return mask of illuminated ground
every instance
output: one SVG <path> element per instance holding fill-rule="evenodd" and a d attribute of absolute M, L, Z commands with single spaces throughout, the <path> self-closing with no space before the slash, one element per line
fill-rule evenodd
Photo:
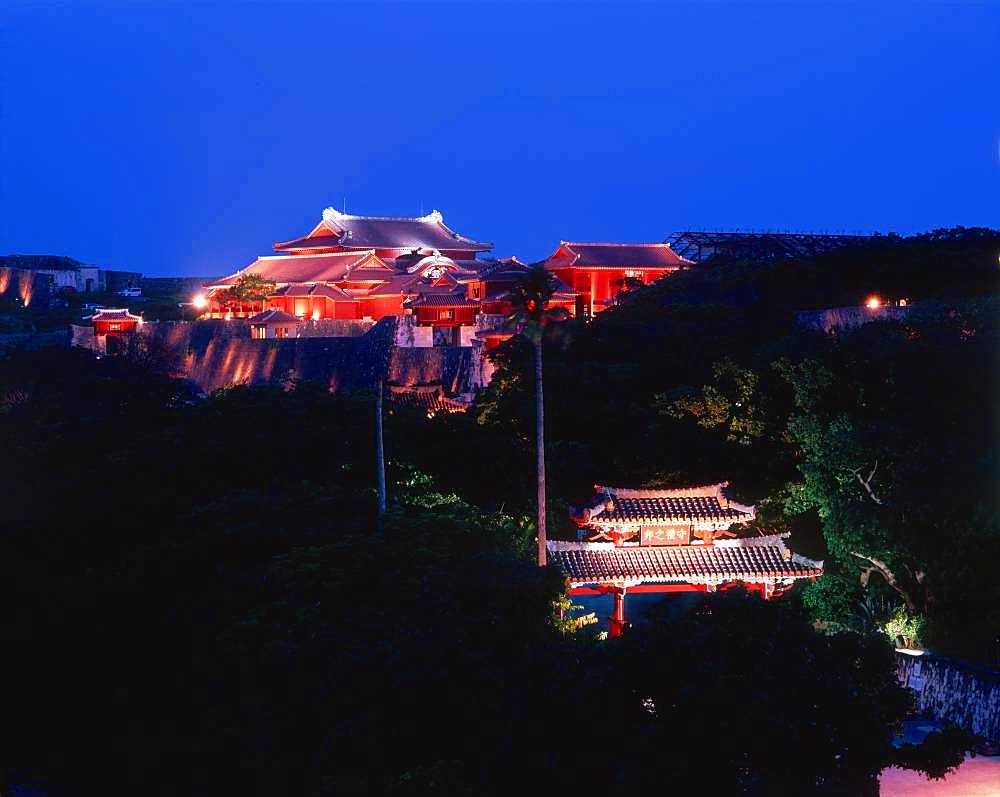
<path fill-rule="evenodd" d="M 1000 796 L 1000 757 L 977 756 L 976 758 L 969 758 L 953 773 L 942 780 L 932 781 L 917 773 L 910 771 L 894 769 L 885 770 L 880 777 L 880 797 L 985 797 Z"/>
<path fill-rule="evenodd" d="M 930 780 L 915 772 L 893 768 L 884 771 L 880 777 L 881 797 L 1000 797 L 1000 756 L 978 756 L 966 760 L 958 769 L 943 780 Z M 928 732 L 936 729 L 932 723 L 917 721 L 908 723 L 903 737 L 906 742 L 919 743 Z"/>

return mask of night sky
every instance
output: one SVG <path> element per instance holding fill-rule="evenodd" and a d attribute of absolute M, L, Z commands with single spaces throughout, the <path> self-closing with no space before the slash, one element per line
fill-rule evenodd
<path fill-rule="evenodd" d="M 1000 3 L 802 3 L 595 4 L 536 3 L 362 4 L 3 4 L 0 19 L 0 253 L 66 254 L 83 261 L 158 275 L 216 275 L 235 271 L 279 241 L 306 234 L 329 204 L 357 214 L 414 216 L 437 207 L 453 229 L 530 262 L 548 255 L 560 240 L 651 242 L 679 229 L 765 229 L 910 233 L 953 224 L 1000 226 Z"/>

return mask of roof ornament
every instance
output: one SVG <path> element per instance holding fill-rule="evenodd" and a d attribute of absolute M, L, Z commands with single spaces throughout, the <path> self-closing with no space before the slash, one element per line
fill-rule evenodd
<path fill-rule="evenodd" d="M 342 213 L 338 211 L 333 207 L 326 207 L 322 214 L 323 221 L 336 224 L 339 221 L 348 218 L 347 214 Z"/>
<path fill-rule="evenodd" d="M 439 210 L 433 209 L 430 213 L 418 218 L 418 221 L 429 223 L 443 223 L 443 216 Z"/>

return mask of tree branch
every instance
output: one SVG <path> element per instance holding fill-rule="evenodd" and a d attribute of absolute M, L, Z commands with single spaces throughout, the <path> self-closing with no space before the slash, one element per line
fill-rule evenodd
<path fill-rule="evenodd" d="M 871 499 L 878 505 L 882 505 L 883 501 L 875 493 L 871 485 L 872 480 L 877 470 L 878 464 L 877 459 L 872 469 L 869 473 L 866 479 L 861 477 L 861 468 L 848 469 L 856 478 L 858 482 L 865 490 Z"/>
<path fill-rule="evenodd" d="M 874 567 L 863 568 L 862 573 L 862 585 L 866 584 L 870 575 L 873 570 L 877 570 L 889 586 L 901 596 L 906 604 L 907 608 L 912 612 L 916 612 L 916 606 L 911 595 L 899 584 L 895 575 L 886 563 L 880 560 L 852 551 L 851 555 L 870 563 Z"/>

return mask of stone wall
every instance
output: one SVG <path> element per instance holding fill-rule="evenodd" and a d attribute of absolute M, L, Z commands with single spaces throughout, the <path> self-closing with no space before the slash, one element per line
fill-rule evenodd
<path fill-rule="evenodd" d="M 965 730 L 994 742 L 1000 742 L 1000 672 L 933 655 L 916 656 L 897 651 L 897 674 L 901 683 L 914 691 L 917 712 L 936 720 L 957 725 Z"/>
<path fill-rule="evenodd" d="M 323 319 L 317 320 L 305 319 L 299 327 L 297 337 L 357 337 L 365 334 L 374 327 L 375 322 L 371 320 L 337 319 Z"/>
<path fill-rule="evenodd" d="M 394 330 L 394 318 L 377 323 L 365 334 L 348 337 L 308 337 L 263 340 L 251 339 L 249 325 L 245 319 L 146 323 L 141 333 L 154 336 L 166 346 L 182 353 L 182 374 L 205 393 L 234 384 L 268 384 L 283 385 L 292 380 L 316 380 L 328 384 L 331 390 L 370 389 L 387 370 Z"/>
<path fill-rule="evenodd" d="M 456 347 L 423 347 L 419 348 L 393 347 L 390 353 L 388 380 L 397 385 L 422 385 L 440 383 L 447 395 L 458 395 L 473 392 L 472 376 L 473 352 L 472 348 Z"/>
<path fill-rule="evenodd" d="M 70 325 L 70 345 L 74 347 L 86 348 L 96 352 L 101 352 L 93 326 Z"/>
<path fill-rule="evenodd" d="M 798 312 L 798 323 L 805 328 L 828 333 L 835 329 L 847 330 L 859 327 L 865 324 L 877 321 L 901 321 L 906 319 L 911 311 L 910 307 L 902 307 L 884 306 L 877 309 L 872 309 L 862 306 L 850 306 Z"/>
<path fill-rule="evenodd" d="M 0 268 L 0 295 L 10 299 L 19 299 L 26 306 L 42 307 L 48 308 L 50 299 L 54 289 L 54 281 L 50 274 L 30 270 L 4 266 Z"/>
<path fill-rule="evenodd" d="M 474 349 L 466 347 L 439 347 L 413 348 L 396 346 L 396 317 L 385 317 L 362 334 L 336 337 L 307 336 L 283 339 L 252 339 L 246 319 L 185 322 L 148 322 L 140 328 L 140 334 L 151 336 L 164 346 L 179 353 L 181 362 L 180 376 L 188 379 L 205 393 L 234 384 L 287 384 L 292 380 L 313 380 L 325 383 L 334 391 L 372 389 L 381 377 L 396 385 L 408 386 L 440 384 L 447 395 L 471 394 L 477 385 Z M 75 345 L 93 347 L 93 330 L 88 327 L 73 328 Z"/>

